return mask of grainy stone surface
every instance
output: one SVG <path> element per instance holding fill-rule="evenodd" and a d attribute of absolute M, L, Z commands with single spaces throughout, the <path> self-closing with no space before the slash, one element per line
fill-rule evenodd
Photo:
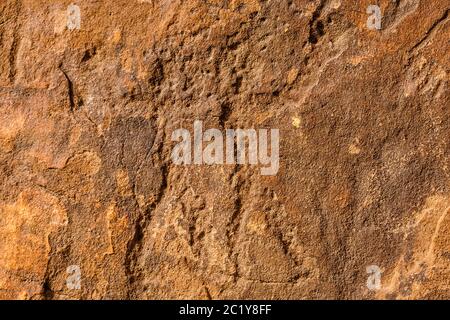
<path fill-rule="evenodd" d="M 67 28 L 67 8 L 72 1 L 0 0 L 0 297 L 11 299 L 211 299 L 231 298 L 254 299 L 374 299 L 450 298 L 450 111 L 448 86 L 450 59 L 449 0 L 379 0 L 383 16 L 382 30 L 368 30 L 366 8 L 375 1 L 303 0 L 157 0 L 73 1 L 81 11 L 81 28 Z M 276 176 L 261 176 L 257 167 L 247 165 L 175 166 L 171 160 L 171 133 L 180 127 L 191 128 L 194 120 L 201 120 L 207 128 L 280 128 L 280 170 Z M 381 290 L 368 290 L 366 266 L 377 265 L 382 271 Z M 81 288 L 77 291 L 66 286 L 69 265 L 80 266 Z"/>

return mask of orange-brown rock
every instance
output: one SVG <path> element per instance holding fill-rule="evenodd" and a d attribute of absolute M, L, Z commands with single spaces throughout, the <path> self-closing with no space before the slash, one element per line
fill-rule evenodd
<path fill-rule="evenodd" d="M 0 299 L 437 299 L 450 298 L 450 207 L 449 0 L 398 0 L 364 1 L 336 0 L 119 0 L 87 1 L 1 0 L 0 5 Z M 173 130 L 190 127 L 198 119 L 208 128 L 275 128 L 280 130 L 280 169 L 275 176 L 265 176 L 253 165 L 174 165 L 171 159 Z M 367 6 L 378 3 L 383 16 L 381 30 L 369 30 Z M 367 286 L 369 265 L 381 269 L 381 286 L 375 290 Z M 78 269 L 80 287 L 69 285 Z"/>

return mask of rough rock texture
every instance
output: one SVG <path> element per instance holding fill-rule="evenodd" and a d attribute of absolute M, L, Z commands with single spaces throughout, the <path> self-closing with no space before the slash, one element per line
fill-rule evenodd
<path fill-rule="evenodd" d="M 67 27 L 67 7 L 72 1 L 0 0 L 0 297 L 14 299 L 219 299 L 226 298 L 261 299 L 450 298 L 450 110 L 448 86 L 450 59 L 449 0 L 381 0 L 382 30 L 368 30 L 366 7 L 376 1 L 302 0 L 74 0 L 81 10 L 81 29 Z M 201 120 L 207 128 L 280 128 L 280 170 L 276 176 L 261 176 L 258 167 L 248 165 L 176 166 L 171 162 L 171 133 L 177 128 L 192 128 L 193 120 Z M 370 291 L 366 285 L 368 265 L 378 265 L 382 271 L 381 290 Z M 67 267 L 73 265 L 81 267 L 81 289 L 67 287 Z"/>

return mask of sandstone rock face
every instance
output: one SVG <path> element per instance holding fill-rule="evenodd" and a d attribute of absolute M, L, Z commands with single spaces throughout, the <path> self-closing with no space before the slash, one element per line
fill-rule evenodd
<path fill-rule="evenodd" d="M 448 85 L 450 61 L 449 0 L 404 0 L 358 1 L 330 0 L 121 0 L 87 1 L 1 0 L 0 5 L 0 299 L 411 299 L 450 298 L 450 110 Z M 173 131 L 182 128 L 192 129 L 194 121 L 202 121 L 205 129 L 280 129 L 278 174 L 263 176 L 256 165 L 175 165 L 171 159 Z M 368 28 L 368 6 L 377 3 L 383 16 L 380 30 Z"/>

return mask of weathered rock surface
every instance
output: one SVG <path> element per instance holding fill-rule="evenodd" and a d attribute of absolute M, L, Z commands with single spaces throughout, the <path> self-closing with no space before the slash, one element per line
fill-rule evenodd
<path fill-rule="evenodd" d="M 67 8 L 71 1 L 1 0 L 0 5 L 0 297 L 11 299 L 212 299 L 228 298 L 261 299 L 450 298 L 450 110 L 448 85 L 450 60 L 449 0 L 380 0 L 383 17 L 382 30 L 368 30 L 366 7 L 376 1 L 302 0 L 157 0 L 73 1 L 81 9 L 81 28 L 67 28 Z M 280 170 L 276 176 L 262 176 L 257 167 L 248 165 L 176 166 L 171 162 L 171 133 L 180 127 L 191 128 L 194 120 L 201 120 L 207 128 L 280 128 Z M 381 290 L 368 290 L 366 268 L 374 264 L 382 270 Z M 76 265 L 81 273 L 81 289 L 67 287 L 67 267 Z"/>

